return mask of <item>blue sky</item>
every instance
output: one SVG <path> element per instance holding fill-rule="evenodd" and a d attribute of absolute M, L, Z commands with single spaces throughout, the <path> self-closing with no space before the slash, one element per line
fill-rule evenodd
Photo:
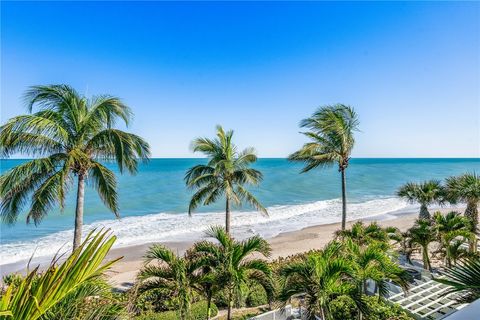
<path fill-rule="evenodd" d="M 34 3 L 1 1 L 1 122 L 25 111 L 20 97 L 28 86 L 37 84 L 68 83 L 87 95 L 106 93 L 120 96 L 135 112 L 135 121 L 129 129 L 149 140 L 155 157 L 192 157 L 188 144 L 196 136 L 212 136 L 216 123 L 235 130 L 237 144 L 242 147 L 255 146 L 261 157 L 284 157 L 297 148 L 306 140 L 299 133 L 298 121 L 312 113 L 317 106 L 338 102 L 354 106 L 360 115 L 362 132 L 358 133 L 354 157 L 480 157 L 480 4 L 476 2 L 461 3 L 435 2 L 384 3 L 378 2 L 241 3 L 89 2 L 40 2 Z"/>

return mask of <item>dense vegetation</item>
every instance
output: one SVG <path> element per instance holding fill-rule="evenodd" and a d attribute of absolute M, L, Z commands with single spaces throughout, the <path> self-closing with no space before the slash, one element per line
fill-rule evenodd
<path fill-rule="evenodd" d="M 162 319 L 200 320 L 214 317 L 220 309 L 226 309 L 226 319 L 235 319 L 234 308 L 247 307 L 277 308 L 290 303 L 303 307 L 310 320 L 320 315 L 323 320 L 344 319 L 401 320 L 411 319 L 407 313 L 385 299 L 389 286 L 394 284 L 407 291 L 412 277 L 399 263 L 400 257 L 410 264 L 420 256 L 424 269 L 443 271 L 445 276 L 437 281 L 450 285 L 452 292 L 462 292 L 465 302 L 480 298 L 480 259 L 477 252 L 478 220 L 478 204 L 480 200 L 480 178 L 474 172 L 448 178 L 445 183 L 434 180 L 418 183 L 408 183 L 399 189 L 397 195 L 420 205 L 419 217 L 411 228 L 403 232 L 395 228 L 359 222 L 346 229 L 346 171 L 354 143 L 354 133 L 358 127 L 358 119 L 354 109 L 340 104 L 323 107 L 301 123 L 311 141 L 290 156 L 290 160 L 304 162 L 304 171 L 337 164 L 342 177 L 342 228 L 335 233 L 335 238 L 323 248 L 269 262 L 270 246 L 266 240 L 256 236 L 240 241 L 230 235 L 231 205 L 240 205 L 245 202 L 266 214 L 266 210 L 244 185 L 258 185 L 262 178 L 262 173 L 250 167 L 257 159 L 253 148 L 238 152 L 232 141 L 233 131 L 225 131 L 219 125 L 216 139 L 199 138 L 194 141 L 192 150 L 204 153 L 208 158 L 207 164 L 193 167 L 185 175 L 186 185 L 195 190 L 189 205 L 189 214 L 200 205 L 208 205 L 221 199 L 225 199 L 226 227 L 212 227 L 206 234 L 207 240 L 199 241 L 181 255 L 160 244 L 153 244 L 145 254 L 145 263 L 131 289 L 121 293 L 115 292 L 105 278 L 105 273 L 118 259 L 104 261 L 115 240 L 108 231 L 92 232 L 81 242 L 85 180 L 89 179 L 106 206 L 117 215 L 118 209 L 115 176 L 99 160 L 115 160 L 120 169 L 135 173 L 138 160 L 149 156 L 149 145 L 139 137 L 113 128 L 116 118 L 128 124 L 132 112 L 118 98 L 105 96 L 87 99 L 68 86 L 34 86 L 27 94 L 30 112 L 35 105 L 40 109 L 35 113 L 11 119 L 0 128 L 0 155 L 5 156 L 20 152 L 39 157 L 21 164 L 0 177 L 1 217 L 5 222 L 14 223 L 25 204 L 30 203 L 26 219 L 39 223 L 55 204 L 63 205 L 66 193 L 73 179 L 77 180 L 77 201 L 73 252 L 64 258 L 56 256 L 45 270 L 35 268 L 24 276 L 14 274 L 4 277 L 0 293 L 0 319 L 135 319 L 139 320 Z M 430 213 L 429 206 L 448 203 L 467 203 L 466 212 Z M 239 317 L 244 318 L 260 310 L 243 312 Z"/>

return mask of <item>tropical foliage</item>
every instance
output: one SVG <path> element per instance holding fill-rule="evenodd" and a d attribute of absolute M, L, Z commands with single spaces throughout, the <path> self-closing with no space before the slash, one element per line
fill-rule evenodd
<path fill-rule="evenodd" d="M 421 183 L 417 183 L 411 182 L 405 184 L 397 191 L 397 195 L 405 199 L 411 203 L 418 203 L 422 206 L 420 208 L 419 219 L 430 219 L 431 216 L 427 206 L 434 204 L 442 204 L 446 201 L 446 197 L 445 190 L 440 181 L 436 180 L 429 180 Z"/>
<path fill-rule="evenodd" d="M 344 230 L 346 225 L 346 170 L 349 164 L 350 156 L 355 143 L 354 132 L 358 130 L 359 122 L 358 117 L 353 108 L 340 104 L 322 107 L 315 111 L 312 116 L 300 122 L 300 127 L 308 129 L 303 134 L 308 137 L 311 141 L 303 145 L 302 148 L 289 156 L 289 160 L 302 162 L 306 165 L 301 172 L 307 172 L 315 168 L 323 168 L 338 165 L 338 169 L 341 174 L 342 196 L 342 230 Z"/>
<path fill-rule="evenodd" d="M 217 130 L 216 139 L 202 138 L 195 139 L 192 143 L 192 148 L 194 152 L 200 152 L 207 156 L 208 160 L 207 164 L 203 164 L 197 165 L 188 170 L 185 176 L 185 181 L 188 187 L 196 190 L 191 199 L 188 211 L 190 215 L 200 204 L 209 205 L 221 199 L 225 198 L 225 205 L 226 219 L 225 226 L 227 233 L 230 232 L 231 208 L 232 205 L 240 205 L 244 202 L 246 202 L 267 216 L 267 211 L 251 192 L 245 188 L 245 185 L 257 185 L 262 181 L 262 176 L 261 172 L 250 167 L 257 159 L 254 148 L 248 148 L 242 151 L 238 151 L 232 140 L 233 136 L 233 131 L 229 131 L 225 132 L 221 126 L 217 126 Z"/>
<path fill-rule="evenodd" d="M 413 227 L 408 230 L 408 238 L 411 244 L 419 246 L 422 254 L 423 265 L 424 269 L 431 271 L 432 270 L 429 250 L 429 246 L 435 239 L 435 234 L 434 229 L 430 220 L 426 219 L 417 219 Z"/>
<path fill-rule="evenodd" d="M 272 273 L 271 269 L 266 261 L 262 259 L 253 257 L 256 255 L 267 257 L 270 255 L 270 247 L 267 241 L 258 236 L 251 237 L 243 241 L 237 241 L 234 239 L 220 227 L 213 227 L 207 232 L 207 236 L 216 240 L 216 242 L 207 241 L 203 241 L 195 243 L 192 249 L 196 256 L 199 257 L 211 267 L 210 275 L 214 277 L 215 282 L 218 286 L 224 288 L 228 304 L 227 309 L 227 320 L 232 319 L 232 309 L 235 303 L 235 300 L 242 296 L 242 286 L 247 284 L 256 283 L 262 286 L 271 301 L 274 291 L 272 280 Z"/>
<path fill-rule="evenodd" d="M 165 290 L 168 294 L 172 303 L 177 309 L 180 320 L 188 320 L 190 307 L 193 296 L 193 283 L 194 279 L 193 274 L 196 268 L 195 264 L 190 260 L 184 257 L 177 256 L 169 249 L 161 245 L 154 245 L 150 247 L 145 256 L 145 265 L 140 271 L 137 277 L 140 281 L 139 292 L 148 292 L 154 290 Z"/>
<path fill-rule="evenodd" d="M 451 177 L 446 180 L 446 188 L 449 199 L 453 202 L 465 202 L 467 205 L 465 212 L 465 216 L 471 220 L 471 230 L 474 234 L 478 234 L 478 205 L 480 201 L 480 177 L 475 173 L 466 173 L 456 177 Z M 472 237 L 470 243 L 470 251 L 476 251 L 476 237 Z"/>
<path fill-rule="evenodd" d="M 332 242 L 323 249 L 309 254 L 298 262 L 293 262 L 285 266 L 280 270 L 280 274 L 285 280 L 279 296 L 279 300 L 285 303 L 295 296 L 301 296 L 303 297 L 308 319 L 315 319 L 315 315 L 321 315 L 322 319 L 332 319 L 329 308 L 330 302 L 336 298 L 343 295 L 351 297 L 357 307 L 363 307 L 360 295 L 356 289 L 355 283 L 353 277 L 353 268 L 348 259 L 341 256 L 342 245 L 338 242 Z"/>
<path fill-rule="evenodd" d="M 391 241 L 399 241 L 400 237 L 401 237 L 400 232 L 397 228 L 391 227 L 382 228 L 379 224 L 375 222 L 366 225 L 361 221 L 359 221 L 354 223 L 350 229 L 343 230 L 339 230 L 335 232 L 335 237 L 338 239 L 343 239 L 348 238 L 360 245 L 363 245 L 374 242 L 374 241 L 387 244 Z"/>
<path fill-rule="evenodd" d="M 58 312 L 53 312 L 60 310 L 74 312 L 75 303 L 99 293 L 99 288 L 92 282 L 100 278 L 120 258 L 104 262 L 103 261 L 117 237 L 109 235 L 109 231 L 101 231 L 96 233 L 90 233 L 82 244 L 72 252 L 64 262 L 57 265 L 59 256 L 54 258 L 48 268 L 40 275 L 38 267 L 28 273 L 26 277 L 9 285 L 1 295 L 0 300 L 0 319 L 54 319 Z M 102 311 L 113 311 L 110 307 Z M 97 308 L 97 313 L 103 310 Z"/>
<path fill-rule="evenodd" d="M 38 224 L 55 205 L 59 204 L 63 211 L 66 195 L 72 186 L 73 180 L 77 179 L 77 196 L 75 216 L 75 229 L 73 247 L 77 248 L 81 241 L 85 185 L 87 179 L 98 193 L 103 202 L 116 216 L 119 212 L 115 174 L 99 160 L 116 161 L 121 173 L 125 170 L 136 173 L 138 159 L 146 159 L 149 155 L 149 145 L 139 136 L 113 128 L 119 119 L 128 125 L 131 119 L 131 110 L 118 98 L 106 95 L 98 96 L 88 99 L 68 85 L 32 86 L 24 95 L 30 114 L 14 117 L 0 127 L 0 156 L 7 157 L 16 153 L 35 157 L 35 159 L 25 162 L 5 173 L 0 177 L 1 219 L 7 223 L 14 223 L 24 206 L 29 202 L 29 208 L 26 220 Z"/>
<path fill-rule="evenodd" d="M 436 212 L 433 217 L 434 227 L 440 247 L 440 251 L 445 258 L 446 267 L 452 266 L 452 259 L 454 263 L 462 256 L 462 250 L 460 246 L 468 240 L 473 238 L 475 236 L 471 231 L 471 222 L 468 218 L 461 216 L 458 212 L 451 211 L 445 215 L 439 212 Z"/>
<path fill-rule="evenodd" d="M 436 281 L 453 287 L 447 292 L 443 294 L 445 295 L 453 292 L 457 292 L 461 294 L 460 300 L 464 302 L 470 302 L 480 298 L 480 259 L 479 256 L 468 259 L 466 259 L 460 262 L 455 266 L 446 270 L 444 274 L 447 278 L 437 278 Z"/>
<path fill-rule="evenodd" d="M 369 229 L 369 226 L 357 225 L 350 230 L 338 231 L 342 235 L 342 241 L 332 241 L 322 250 L 311 252 L 300 258 L 295 258 L 290 262 L 283 265 L 278 273 L 284 278 L 283 285 L 279 294 L 279 300 L 285 303 L 294 297 L 299 296 L 303 298 L 309 318 L 314 319 L 316 315 L 320 315 L 323 319 L 334 319 L 339 310 L 332 310 L 330 306 L 334 306 L 336 301 L 342 297 L 349 300 L 358 315 L 369 315 L 372 311 L 365 303 L 366 294 L 377 294 L 380 299 L 387 294 L 387 283 L 392 282 L 407 290 L 410 277 L 405 270 L 399 267 L 396 262 L 394 253 L 391 246 L 382 241 L 371 239 L 360 244 L 358 240 L 366 238 L 353 236 L 359 229 Z M 367 289 L 367 283 L 374 283 L 374 289 Z M 376 230 L 378 225 L 374 224 L 371 229 Z"/>

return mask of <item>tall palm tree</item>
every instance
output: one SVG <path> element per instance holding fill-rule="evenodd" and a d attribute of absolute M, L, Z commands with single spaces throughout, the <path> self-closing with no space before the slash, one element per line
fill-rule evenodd
<path fill-rule="evenodd" d="M 192 146 L 194 152 L 201 152 L 207 156 L 208 160 L 207 164 L 196 165 L 188 170 L 185 176 L 185 181 L 188 187 L 197 190 L 192 197 L 189 206 L 189 215 L 201 204 L 205 205 L 209 205 L 224 197 L 226 202 L 225 203 L 226 220 L 225 227 L 228 234 L 230 232 L 231 208 L 231 204 L 240 205 L 245 201 L 263 214 L 268 215 L 267 211 L 251 192 L 245 188 L 245 184 L 257 185 L 261 182 L 262 178 L 261 172 L 250 167 L 257 159 L 254 148 L 248 148 L 240 152 L 237 149 L 232 140 L 233 135 L 233 131 L 229 131 L 225 132 L 221 126 L 216 126 L 217 136 L 215 139 L 203 138 L 198 138 L 193 141 Z"/>
<path fill-rule="evenodd" d="M 73 248 L 79 247 L 82 232 L 85 183 L 89 181 L 107 207 L 118 216 L 119 210 L 118 206 L 115 174 L 99 161 L 101 160 L 115 160 L 121 172 L 125 170 L 135 174 L 137 168 L 138 158 L 145 159 L 149 157 L 149 145 L 139 136 L 113 128 L 118 119 L 128 124 L 131 118 L 131 110 L 116 97 L 106 95 L 98 96 L 88 99 L 81 95 L 68 85 L 33 86 L 26 92 L 25 96 L 30 114 L 14 117 L 0 128 L 0 155 L 7 156 L 17 153 L 38 157 L 17 166 L 0 177 L 0 194 L 1 202 L 0 215 L 4 222 L 14 223 L 23 207 L 30 201 L 27 217 L 27 223 L 33 220 L 37 225 L 57 203 L 63 209 L 66 195 L 74 179 L 77 178 L 77 191 Z M 39 111 L 32 113 L 35 106 Z"/>
<path fill-rule="evenodd" d="M 346 187 L 346 170 L 349 164 L 351 152 L 354 146 L 354 132 L 358 130 L 359 122 L 358 117 L 353 108 L 340 104 L 329 106 L 320 107 L 310 118 L 305 119 L 300 122 L 300 127 L 310 130 L 303 133 L 312 141 L 303 145 L 302 148 L 289 156 L 289 160 L 298 161 L 305 163 L 302 173 L 307 172 L 317 167 L 324 168 L 337 164 L 339 172 L 341 173 L 342 199 L 342 230 L 345 230 L 347 212 Z"/>
<path fill-rule="evenodd" d="M 273 295 L 272 272 L 268 264 L 265 260 L 258 258 L 254 255 L 268 257 L 271 250 L 267 241 L 258 236 L 251 237 L 243 241 L 235 241 L 222 227 L 213 227 L 206 233 L 208 237 L 214 238 L 217 242 L 203 241 L 195 243 L 192 250 L 199 255 L 203 255 L 204 259 L 215 271 L 215 281 L 217 285 L 223 287 L 226 291 L 228 306 L 227 319 L 232 320 L 232 310 L 235 297 L 241 296 L 241 287 L 250 282 L 259 283 L 265 290 L 270 300 Z"/>
<path fill-rule="evenodd" d="M 465 212 L 465 216 L 472 220 L 471 231 L 478 235 L 478 205 L 480 201 L 480 177 L 475 173 L 467 173 L 460 176 L 447 178 L 446 183 L 447 194 L 451 201 L 457 202 L 459 201 L 468 203 Z M 470 245 L 471 252 L 476 251 L 476 238 L 472 238 Z"/>
<path fill-rule="evenodd" d="M 430 219 L 431 217 L 427 206 L 437 203 L 442 205 L 445 201 L 445 190 L 441 184 L 441 182 L 437 180 L 431 180 L 420 183 L 409 182 L 404 185 L 397 191 L 397 195 L 405 199 L 411 203 L 418 203 L 422 206 L 420 208 L 419 219 Z"/>
<path fill-rule="evenodd" d="M 339 296 L 344 295 L 350 296 L 360 309 L 365 310 L 361 297 L 356 288 L 355 279 L 353 278 L 354 270 L 351 261 L 342 255 L 342 244 L 338 242 L 330 242 L 322 250 L 310 253 L 301 260 L 289 263 L 281 268 L 279 272 L 284 279 L 283 286 L 279 295 L 279 300 L 286 304 L 292 298 L 298 296 L 303 296 L 307 313 L 307 318 L 314 320 L 318 314 L 323 319 L 328 320 L 332 319 L 329 309 L 330 302 Z"/>
<path fill-rule="evenodd" d="M 477 255 L 468 259 L 462 261 L 457 265 L 451 268 L 447 268 L 444 274 L 447 278 L 435 278 L 434 280 L 452 287 L 451 289 L 443 293 L 443 295 L 447 295 L 453 292 L 458 292 L 462 294 L 460 300 L 463 302 L 471 302 L 479 298 L 480 298 L 480 259 Z"/>
<path fill-rule="evenodd" d="M 193 273 L 197 267 L 192 261 L 186 257 L 176 255 L 169 249 L 162 245 L 154 244 L 148 250 L 145 256 L 145 265 L 140 271 L 137 277 L 140 282 L 139 292 L 146 292 L 159 289 L 167 289 L 179 313 L 180 319 L 184 320 L 188 319 L 193 294 L 194 282 Z M 153 261 L 157 262 L 154 265 Z"/>
<path fill-rule="evenodd" d="M 459 213 L 452 211 L 444 215 L 440 212 L 436 212 L 433 217 L 435 231 L 442 250 L 444 251 L 446 266 L 451 268 L 452 261 L 455 257 L 454 256 L 459 250 L 457 241 L 461 238 L 463 239 L 461 242 L 465 243 L 465 240 L 471 239 L 474 235 L 471 231 L 471 223 L 469 219 L 460 215 Z"/>
<path fill-rule="evenodd" d="M 415 244 L 421 247 L 423 264 L 424 269 L 431 271 L 431 267 L 429 255 L 429 244 L 435 240 L 435 234 L 432 225 L 431 221 L 427 219 L 418 219 L 415 223 L 413 227 L 408 230 L 409 240 L 412 244 Z"/>

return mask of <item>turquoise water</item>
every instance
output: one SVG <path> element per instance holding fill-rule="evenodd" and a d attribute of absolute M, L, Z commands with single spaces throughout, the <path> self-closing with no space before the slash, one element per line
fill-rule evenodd
<path fill-rule="evenodd" d="M 85 229 L 99 225 L 111 227 L 119 236 L 119 245 L 127 245 L 144 241 L 175 240 L 197 236 L 210 224 L 223 223 L 222 204 L 200 208 L 194 217 L 188 218 L 186 213 L 191 192 L 185 188 L 183 177 L 188 168 L 203 161 L 202 159 L 153 159 L 146 164 L 142 164 L 137 175 L 118 175 L 121 220 L 117 220 L 103 205 L 93 190 L 87 190 L 85 208 Z M 233 223 L 243 233 L 259 233 L 265 236 L 272 236 L 283 231 L 302 228 L 308 225 L 338 221 L 339 214 L 340 176 L 336 168 L 317 170 L 304 174 L 299 174 L 302 165 L 288 162 L 284 159 L 260 159 L 255 167 L 264 173 L 264 180 L 260 186 L 252 189 L 262 203 L 270 209 L 270 218 L 265 218 L 247 208 L 238 208 Z M 406 208 L 406 203 L 394 197 L 395 190 L 406 181 L 418 181 L 426 179 L 439 179 L 473 170 L 480 172 L 480 159 L 352 159 L 347 175 L 350 218 L 373 215 Z M 54 253 L 61 245 L 70 242 L 72 231 L 75 193 L 73 188 L 68 198 L 65 212 L 53 211 L 38 226 L 26 225 L 22 215 L 14 226 L 1 225 L 0 260 L 2 264 L 20 260 L 32 254 L 32 243 L 36 245 L 38 255 Z M 2 173 L 25 160 L 2 160 L 1 165 Z M 109 166 L 116 171 L 114 164 Z"/>

